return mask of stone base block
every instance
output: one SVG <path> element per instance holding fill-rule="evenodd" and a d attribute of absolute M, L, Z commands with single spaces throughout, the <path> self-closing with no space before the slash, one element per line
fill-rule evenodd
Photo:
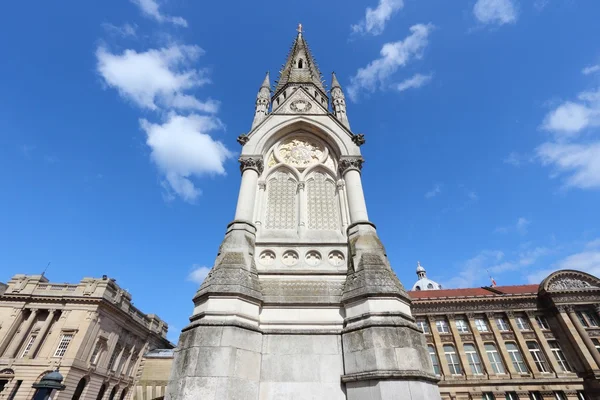
<path fill-rule="evenodd" d="M 413 381 L 377 380 L 350 382 L 346 383 L 347 400 L 440 400 L 440 393 L 437 385 L 429 382 Z"/>

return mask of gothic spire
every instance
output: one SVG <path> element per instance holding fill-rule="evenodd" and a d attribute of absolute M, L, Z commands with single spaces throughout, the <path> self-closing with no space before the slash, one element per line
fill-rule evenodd
<path fill-rule="evenodd" d="M 256 127 L 261 122 L 265 119 L 268 113 L 270 98 L 271 89 L 270 88 L 269 72 L 267 72 L 262 84 L 258 92 L 255 105 L 255 114 L 252 125 L 252 129 Z"/>
<path fill-rule="evenodd" d="M 299 24 L 296 37 L 289 52 L 286 63 L 283 66 L 275 89 L 274 98 L 287 84 L 294 83 L 312 83 L 324 94 L 326 93 L 322 81 L 322 76 L 313 58 L 309 48 L 303 36 L 302 28 L 302 24 Z"/>
<path fill-rule="evenodd" d="M 350 129 L 350 125 L 347 117 L 346 110 L 345 96 L 334 72 L 332 72 L 331 94 L 331 98 L 332 108 L 335 116 L 341 124 L 342 123 L 346 128 Z"/>

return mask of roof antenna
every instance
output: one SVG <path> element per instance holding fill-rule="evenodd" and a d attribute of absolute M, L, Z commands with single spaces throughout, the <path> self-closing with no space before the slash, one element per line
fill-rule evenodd
<path fill-rule="evenodd" d="M 51 263 L 52 262 L 48 262 L 48 263 L 41 275 L 43 277 L 44 277 L 46 272 L 48 268 Z"/>

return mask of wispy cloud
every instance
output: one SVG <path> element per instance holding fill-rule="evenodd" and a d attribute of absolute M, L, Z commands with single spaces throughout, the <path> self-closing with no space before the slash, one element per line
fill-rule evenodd
<path fill-rule="evenodd" d="M 396 42 L 392 42 L 384 44 L 380 52 L 380 57 L 371 62 L 365 67 L 359 68 L 356 74 L 352 77 L 348 90 L 349 95 L 352 100 L 356 101 L 362 91 L 367 92 L 373 92 L 377 89 L 387 88 L 390 78 L 399 68 L 404 66 L 413 59 L 421 59 L 424 50 L 427 46 L 430 33 L 434 28 L 432 24 L 417 24 L 410 28 L 410 35 L 404 39 Z"/>
<path fill-rule="evenodd" d="M 127 23 L 121 26 L 117 26 L 110 23 L 103 23 L 102 26 L 108 33 L 119 36 L 124 37 L 136 37 L 137 33 L 137 26 Z"/>
<path fill-rule="evenodd" d="M 369 7 L 366 9 L 365 16 L 359 23 L 351 26 L 352 32 L 362 34 L 380 35 L 384 30 L 386 24 L 396 12 L 403 8 L 404 5 L 403 0 L 379 0 L 378 6 L 374 9 Z"/>
<path fill-rule="evenodd" d="M 586 244 L 584 251 L 572 254 L 554 263 L 551 268 L 547 268 L 536 271 L 529 274 L 527 276 L 528 281 L 536 284 L 553 272 L 563 269 L 574 269 L 589 273 L 596 276 L 600 276 L 600 239 L 597 239 Z"/>
<path fill-rule="evenodd" d="M 503 162 L 507 164 L 509 164 L 516 167 L 520 166 L 524 164 L 530 163 L 534 161 L 534 157 L 530 155 L 516 152 L 511 152 L 508 156 L 504 158 Z"/>
<path fill-rule="evenodd" d="M 442 185 L 440 184 L 435 184 L 433 188 L 429 191 L 425 193 L 425 198 L 429 199 L 435 197 L 441 193 L 442 191 Z"/>
<path fill-rule="evenodd" d="M 582 74 L 587 75 L 595 73 L 600 71 L 600 64 L 595 65 L 589 66 L 588 66 L 584 68 L 583 67 Z"/>
<path fill-rule="evenodd" d="M 396 85 L 396 90 L 400 91 L 404 91 L 413 88 L 419 88 L 427 84 L 432 80 L 433 74 L 425 75 L 418 73 L 413 76 Z"/>
<path fill-rule="evenodd" d="M 164 14 L 160 12 L 160 8 L 158 3 L 154 0 L 131 0 L 131 2 L 138 6 L 144 15 L 148 17 L 152 18 L 158 22 L 162 23 L 166 22 L 170 23 L 184 27 L 187 27 L 187 22 L 184 18 L 176 16 L 169 16 Z"/>
<path fill-rule="evenodd" d="M 476 18 L 480 23 L 484 24 L 505 25 L 503 24 L 515 23 L 518 17 L 517 10 L 512 0 L 479 0 L 474 4 L 473 12 Z"/>
<path fill-rule="evenodd" d="M 210 272 L 211 268 L 204 266 L 195 264 L 192 271 L 188 274 L 187 280 L 190 281 L 197 283 L 198 285 L 202 284 L 209 272 Z"/>
<path fill-rule="evenodd" d="M 524 217 L 519 217 L 515 223 L 507 226 L 503 226 L 497 227 L 494 231 L 494 233 L 505 233 L 516 232 L 522 235 L 526 235 L 528 232 L 528 228 L 532 221 Z"/>

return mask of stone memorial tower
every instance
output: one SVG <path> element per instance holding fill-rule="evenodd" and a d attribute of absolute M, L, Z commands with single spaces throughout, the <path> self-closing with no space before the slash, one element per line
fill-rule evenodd
<path fill-rule="evenodd" d="M 241 185 L 234 219 L 229 225 L 212 269 L 194 297 L 195 308 L 189 324 L 181 333 L 165 400 L 381 400 L 385 399 L 432 400 L 441 399 L 424 339 L 411 314 L 411 302 L 404 288 L 392 270 L 374 224 L 369 221 L 361 180 L 363 136 L 352 133 L 347 116 L 344 93 L 334 73 L 329 94 L 299 26 L 297 35 L 272 92 L 268 73 L 258 92 L 251 131 L 237 139 L 243 147 L 240 159 Z"/>

